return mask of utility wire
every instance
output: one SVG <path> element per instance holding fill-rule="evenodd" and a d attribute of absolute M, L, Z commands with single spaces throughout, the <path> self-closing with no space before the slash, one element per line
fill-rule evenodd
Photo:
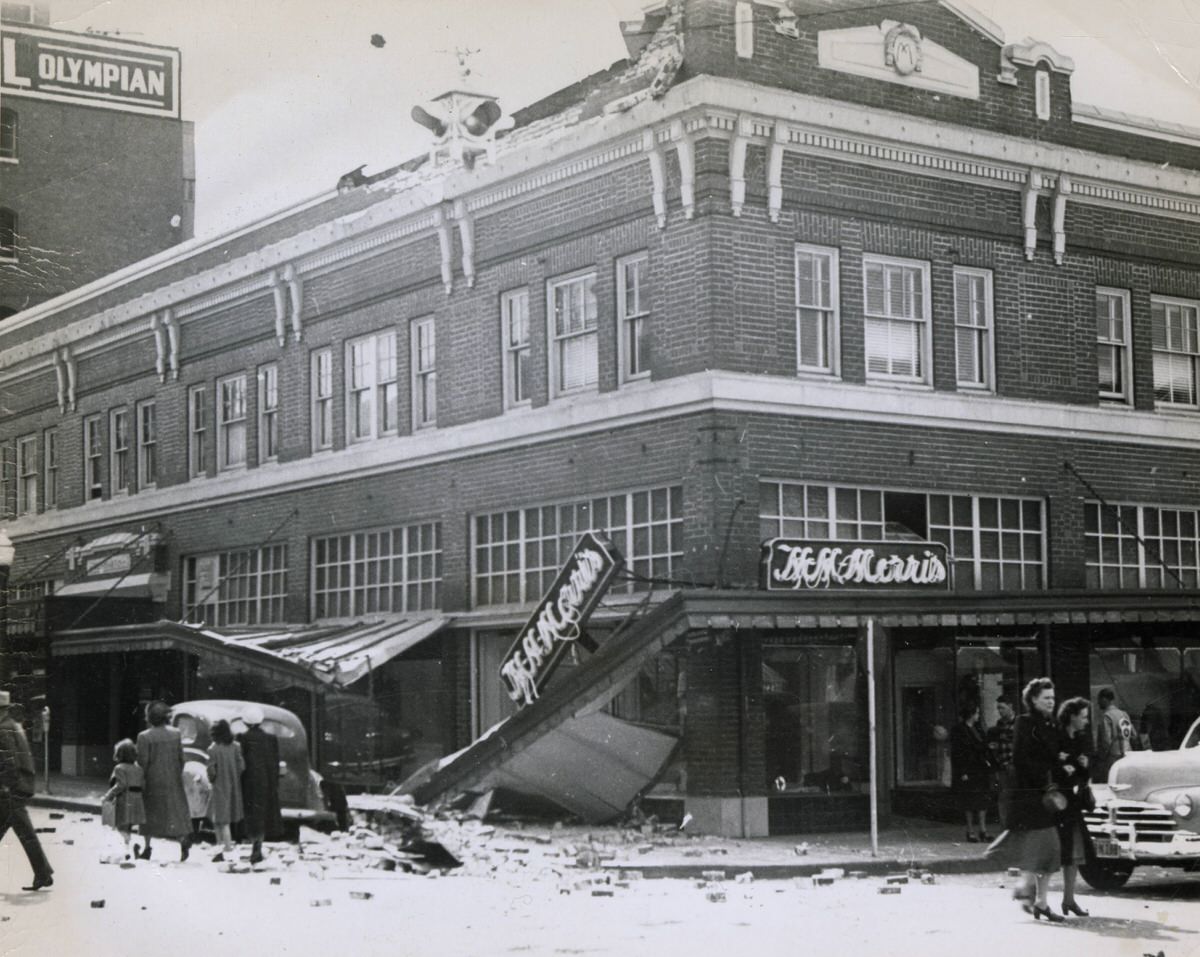
<path fill-rule="evenodd" d="M 131 573 L 150 558 L 150 552 L 147 553 L 131 561 L 130 566 L 103 594 L 98 597 L 69 625 L 67 630 L 73 629 L 81 623 L 89 614 L 112 594 Z M 144 530 L 125 547 L 131 551 L 136 544 L 150 534 L 161 530 L 161 524 L 156 522 L 151 526 Z"/>

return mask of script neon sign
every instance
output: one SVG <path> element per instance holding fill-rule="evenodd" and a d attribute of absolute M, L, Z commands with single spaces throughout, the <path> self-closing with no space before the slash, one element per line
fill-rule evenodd
<path fill-rule="evenodd" d="M 764 544 L 765 587 L 770 590 L 785 590 L 934 588 L 945 589 L 949 580 L 945 545 L 926 542 L 849 542 L 772 539 Z"/>

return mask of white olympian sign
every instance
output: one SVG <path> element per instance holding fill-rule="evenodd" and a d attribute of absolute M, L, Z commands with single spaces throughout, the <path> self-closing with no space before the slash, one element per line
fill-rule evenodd
<path fill-rule="evenodd" d="M 769 590 L 912 589 L 946 589 L 949 585 L 946 547 L 940 543 L 891 541 L 865 542 L 859 541 L 799 540 L 776 538 L 763 543 L 764 587 Z"/>
<path fill-rule="evenodd" d="M 73 103 L 142 114 L 178 118 L 180 114 L 180 62 L 178 50 L 91 35 L 6 24 L 0 39 L 0 95 Z"/>
<path fill-rule="evenodd" d="M 507 653 L 500 667 L 500 675 L 511 698 L 523 707 L 536 700 L 562 656 L 571 643 L 581 638 L 586 621 L 607 590 L 614 576 L 624 563 L 622 557 L 605 537 L 589 531 L 582 536 L 556 578 Z"/>

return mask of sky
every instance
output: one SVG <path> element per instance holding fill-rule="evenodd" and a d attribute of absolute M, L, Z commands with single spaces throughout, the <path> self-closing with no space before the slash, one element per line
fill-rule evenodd
<path fill-rule="evenodd" d="M 53 25 L 73 31 L 98 30 L 181 49 L 183 118 L 195 122 L 197 181 L 196 236 L 213 236 L 331 189 L 340 175 L 365 163 L 367 173 L 377 172 L 421 152 L 428 144 L 427 132 L 410 119 L 411 106 L 462 83 L 456 51 L 466 51 L 471 88 L 498 96 L 503 107 L 513 111 L 626 56 L 618 22 L 638 18 L 643 0 L 53 0 Z M 1077 101 L 1200 127 L 1200 0 L 974 0 L 974 7 L 1003 27 L 1008 41 L 1044 40 L 1076 61 L 1072 93 Z M 371 43 L 375 33 L 384 39 L 382 47 Z"/>

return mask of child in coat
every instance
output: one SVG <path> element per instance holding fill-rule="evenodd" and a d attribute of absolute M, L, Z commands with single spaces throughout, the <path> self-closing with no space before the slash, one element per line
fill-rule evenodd
<path fill-rule="evenodd" d="M 115 767 L 110 778 L 110 788 L 103 798 L 103 803 L 112 803 L 114 808 L 112 825 L 122 836 L 125 848 L 125 859 L 129 861 L 132 831 L 134 827 L 139 827 L 146 821 L 142 793 L 144 782 L 143 770 L 137 762 L 137 748 L 131 739 L 124 739 L 115 745 L 114 754 Z M 134 855 L 140 853 L 140 848 L 136 844 L 133 848 Z"/>

